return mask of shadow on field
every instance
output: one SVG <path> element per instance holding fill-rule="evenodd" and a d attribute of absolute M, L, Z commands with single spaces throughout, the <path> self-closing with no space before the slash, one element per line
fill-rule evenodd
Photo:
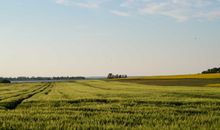
<path fill-rule="evenodd" d="M 182 93 L 174 92 L 170 92 L 172 93 L 167 93 L 169 94 L 165 96 L 172 96 L 179 97 L 184 98 L 182 97 L 193 98 L 208 99 L 218 99 L 216 100 L 220 99 L 220 95 L 218 94 L 211 94 L 207 93 L 203 94 L 197 93 L 188 93 L 190 92 L 186 93 Z"/>
<path fill-rule="evenodd" d="M 70 100 L 52 101 L 32 101 L 21 103 L 23 104 L 18 107 L 22 108 L 39 107 L 56 107 L 73 106 L 71 107 L 88 106 L 93 105 L 95 106 L 99 104 L 102 105 L 116 105 L 125 107 L 129 107 L 148 106 L 153 107 L 151 106 L 160 107 L 175 107 L 173 108 L 180 107 L 201 106 L 220 106 L 220 102 L 216 101 L 215 102 L 199 101 L 154 101 L 136 100 L 128 100 L 110 99 L 80 99 L 78 100 Z"/>
<path fill-rule="evenodd" d="M 220 105 L 220 102 L 212 102 L 196 101 L 135 101 L 132 103 L 126 105 L 131 106 L 139 106 L 137 105 L 144 106 L 165 106 L 174 107 L 183 106 L 187 106 L 202 105 L 209 105 L 213 104 L 216 105 Z"/>

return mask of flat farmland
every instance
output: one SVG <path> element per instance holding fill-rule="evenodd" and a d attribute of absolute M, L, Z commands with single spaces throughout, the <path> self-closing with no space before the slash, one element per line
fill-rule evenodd
<path fill-rule="evenodd" d="M 127 79 L 127 81 L 123 80 L 87 80 L 63 82 L 45 83 L 24 83 L 0 84 L 0 129 L 77 129 L 151 129 L 185 129 L 201 129 L 205 130 L 210 129 L 216 130 L 220 129 L 220 89 L 218 79 L 213 79 L 213 84 L 210 80 L 207 82 L 201 80 L 202 84 L 188 84 L 175 85 L 179 82 L 183 82 L 179 79 L 175 79 L 175 84 L 171 84 L 163 83 L 164 81 L 152 83 L 155 80 L 145 79 L 146 82 L 139 82 L 140 79 Z"/>

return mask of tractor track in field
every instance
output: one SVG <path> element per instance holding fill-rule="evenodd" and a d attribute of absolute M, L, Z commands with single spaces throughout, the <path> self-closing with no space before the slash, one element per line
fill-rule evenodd
<path fill-rule="evenodd" d="M 44 94 L 47 95 L 52 91 L 52 86 L 53 88 L 54 84 L 49 84 L 51 85 L 47 87 L 49 88 L 45 89 Z"/>
<path fill-rule="evenodd" d="M 98 87 L 87 83 L 80 83 L 78 82 L 76 83 L 82 85 L 87 86 L 93 88 L 104 90 L 112 90 L 109 88 Z"/>
<path fill-rule="evenodd" d="M 45 85 L 44 85 L 41 87 L 31 91 L 32 92 L 28 92 L 24 94 L 21 94 L 17 96 L 19 98 L 11 101 L 5 102 L 0 102 L 0 106 L 6 108 L 4 109 L 12 110 L 16 109 L 18 105 L 19 105 L 25 100 L 30 98 L 35 95 L 44 91 L 52 85 L 53 84 L 49 83 Z M 12 98 L 17 98 L 15 97 L 9 97 Z"/>
<path fill-rule="evenodd" d="M 21 95 L 27 94 L 36 90 L 37 89 L 32 89 L 34 88 L 31 89 L 27 89 L 19 91 L 7 93 L 4 94 L 14 94 L 10 96 L 6 96 L 2 98 L 0 98 L 0 102 L 1 100 L 5 100 L 13 97 L 17 97 Z M 38 85 L 36 86 L 34 87 L 41 87 Z M 17 94 L 14 93 L 19 93 Z"/>
<path fill-rule="evenodd" d="M 69 99 L 69 96 L 66 94 L 60 91 L 57 92 L 62 95 L 63 98 L 68 99 Z"/>

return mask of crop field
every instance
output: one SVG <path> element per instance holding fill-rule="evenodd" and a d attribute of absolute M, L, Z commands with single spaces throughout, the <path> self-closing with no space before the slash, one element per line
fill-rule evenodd
<path fill-rule="evenodd" d="M 79 129 L 144 129 L 142 130 L 151 129 L 159 130 L 157 129 L 180 129 L 185 130 L 189 129 L 216 130 L 220 130 L 220 79 L 192 79 L 181 78 L 183 79 L 172 79 L 173 81 L 165 81 L 165 79 L 141 79 L 111 80 L 90 80 L 72 81 L 48 83 L 24 83 L 0 84 L 0 129 Z M 177 85 L 179 81 L 181 85 Z"/>

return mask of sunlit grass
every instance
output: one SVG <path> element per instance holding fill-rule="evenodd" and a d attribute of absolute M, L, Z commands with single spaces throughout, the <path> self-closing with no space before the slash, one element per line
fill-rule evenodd
<path fill-rule="evenodd" d="M 162 76 L 151 76 L 137 77 L 133 77 L 129 79 L 213 79 L 220 78 L 220 73 L 215 73 L 217 74 L 194 74 L 182 75 L 178 75 Z"/>
<path fill-rule="evenodd" d="M 206 86 L 211 87 L 220 87 L 220 84 L 209 84 Z"/>

